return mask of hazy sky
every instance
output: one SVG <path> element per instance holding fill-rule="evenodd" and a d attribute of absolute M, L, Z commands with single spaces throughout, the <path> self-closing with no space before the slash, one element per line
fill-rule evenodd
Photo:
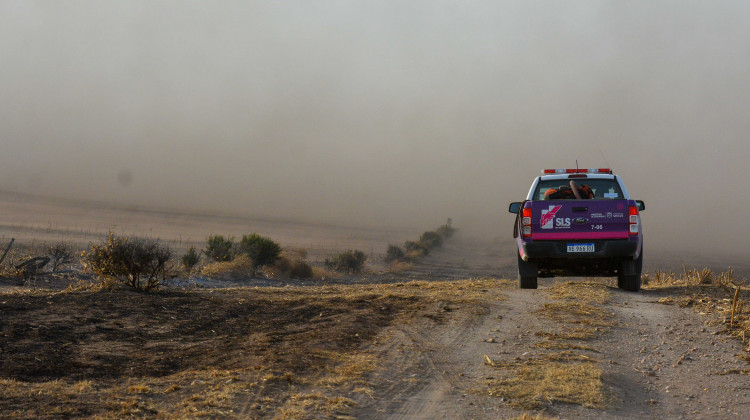
<path fill-rule="evenodd" d="M 130 1 L 0 2 L 0 189 L 143 205 L 313 221 L 432 228 L 452 216 L 457 226 L 499 237 L 508 237 L 513 219 L 506 204 L 524 197 L 533 178 L 544 167 L 609 166 L 622 175 L 632 195 L 647 202 L 643 216 L 647 245 L 685 247 L 700 240 L 694 252 L 747 254 L 750 165 L 750 3 L 745 1 L 371 1 L 265 1 L 261 2 Z"/>

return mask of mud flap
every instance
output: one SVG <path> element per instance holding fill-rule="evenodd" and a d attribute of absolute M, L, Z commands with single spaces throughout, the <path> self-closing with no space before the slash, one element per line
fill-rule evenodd
<path fill-rule="evenodd" d="M 630 276 L 637 275 L 641 274 L 637 267 L 636 260 L 626 260 L 622 261 L 621 266 L 621 271 L 622 269 L 621 275 Z"/>

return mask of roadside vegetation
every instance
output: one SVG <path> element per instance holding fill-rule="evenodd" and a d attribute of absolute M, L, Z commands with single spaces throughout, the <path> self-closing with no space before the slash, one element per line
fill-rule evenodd
<path fill-rule="evenodd" d="M 413 268 L 412 264 L 424 256 L 429 255 L 430 251 L 443 245 L 444 241 L 452 237 L 458 229 L 451 226 L 451 219 L 448 219 L 447 223 L 434 231 L 427 231 L 420 235 L 419 241 L 406 241 L 402 247 L 393 244 L 389 244 L 383 261 L 389 265 L 392 272 L 396 272 L 406 270 Z"/>
<path fill-rule="evenodd" d="M 361 272 L 364 266 L 364 264 L 367 258 L 363 251 L 357 250 L 348 250 L 329 259 L 326 259 L 325 264 L 329 269 L 348 273 L 357 274 Z"/>
<path fill-rule="evenodd" d="M 643 281 L 644 287 L 652 289 L 675 289 L 681 293 L 674 293 L 659 300 L 660 303 L 695 308 L 700 314 L 712 317 L 711 324 L 722 326 L 724 332 L 738 338 L 745 346 L 744 358 L 750 362 L 750 287 L 744 279 L 737 279 L 731 268 L 724 272 L 715 273 L 706 267 L 702 269 L 683 267 L 682 273 L 657 271 L 643 275 Z M 741 373 L 750 374 L 750 369 Z"/>
<path fill-rule="evenodd" d="M 207 238 L 206 247 L 203 252 L 209 261 L 199 269 L 202 275 L 215 278 L 230 278 L 253 277 L 261 274 L 267 278 L 282 279 L 302 279 L 323 278 L 327 272 L 320 270 L 315 270 L 306 260 L 307 253 L 304 249 L 290 250 L 284 250 L 281 245 L 269 238 L 254 233 L 249 235 L 243 235 L 240 241 L 236 242 L 234 237 L 226 237 L 219 235 L 212 235 Z M 194 263 L 191 267 L 200 266 L 200 261 Z M 191 255 L 190 262 L 195 260 Z M 189 258 L 187 253 L 183 258 Z"/>
<path fill-rule="evenodd" d="M 49 274 L 60 275 L 70 268 L 79 261 L 78 255 L 80 251 L 72 243 L 66 242 L 48 243 L 44 242 L 38 243 L 33 241 L 31 245 L 13 247 L 14 239 L 0 247 L 0 276 L 16 277 L 25 283 L 33 283 L 38 274 Z"/>
<path fill-rule="evenodd" d="M 160 244 L 159 240 L 135 237 L 121 237 L 110 233 L 106 241 L 91 245 L 88 250 L 83 252 L 81 262 L 85 271 L 97 275 L 101 282 L 115 281 L 140 291 L 149 291 L 157 289 L 168 278 L 176 274 L 171 259 L 172 255 L 170 250 Z"/>

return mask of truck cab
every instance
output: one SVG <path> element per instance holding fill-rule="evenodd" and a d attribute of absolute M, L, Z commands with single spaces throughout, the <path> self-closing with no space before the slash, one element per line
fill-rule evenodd
<path fill-rule="evenodd" d="M 513 234 L 517 244 L 519 278 L 520 288 L 537 288 L 537 277 L 574 276 L 617 276 L 619 288 L 630 291 L 640 291 L 643 256 L 643 235 L 640 214 L 646 208 L 642 200 L 632 200 L 622 180 L 608 168 L 592 169 L 546 169 L 533 181 L 525 201 L 511 203 L 508 210 L 516 215 Z"/>

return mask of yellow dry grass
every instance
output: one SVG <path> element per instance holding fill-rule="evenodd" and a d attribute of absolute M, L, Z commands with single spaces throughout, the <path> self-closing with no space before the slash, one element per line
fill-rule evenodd
<path fill-rule="evenodd" d="M 546 361 L 542 363 L 531 363 L 521 366 L 513 377 L 491 381 L 489 394 L 495 396 L 502 396 L 510 398 L 510 405 L 516 408 L 529 409 L 540 409 L 551 403 L 557 402 L 582 405 L 593 408 L 603 408 L 605 401 L 605 397 L 601 377 L 602 371 L 592 362 L 587 361 L 580 363 L 565 363 Z"/>
<path fill-rule="evenodd" d="M 559 419 L 557 417 L 553 417 L 547 416 L 541 413 L 535 415 L 527 414 L 529 413 L 525 413 L 520 416 L 509 419 L 510 420 L 555 420 Z"/>
<path fill-rule="evenodd" d="M 555 284 L 547 292 L 553 301 L 544 304 L 537 314 L 555 322 L 555 329 L 551 331 L 541 331 L 534 334 L 544 340 L 534 344 L 538 348 L 551 351 L 530 358 L 507 361 L 493 360 L 485 356 L 486 363 L 504 371 L 503 377 L 488 381 L 489 395 L 505 397 L 513 408 L 538 410 L 554 403 L 576 404 L 594 408 L 603 408 L 607 402 L 598 362 L 590 353 L 599 353 L 595 348 L 577 343 L 576 341 L 591 339 L 607 331 L 612 324 L 614 315 L 603 307 L 611 298 L 609 288 L 604 284 L 592 282 L 568 282 Z"/>
<path fill-rule="evenodd" d="M 252 265 L 252 261 L 248 256 L 243 254 L 238 256 L 231 261 L 223 262 L 217 262 L 209 264 L 203 267 L 202 272 L 203 275 L 209 277 L 217 277 L 230 278 L 250 276 L 254 273 Z"/>
<path fill-rule="evenodd" d="M 313 417 L 311 413 L 327 414 L 325 417 L 346 415 L 351 407 L 357 406 L 354 401 L 345 397 L 329 397 L 318 392 L 307 394 L 298 393 L 291 395 L 284 405 L 278 409 L 274 419 L 282 420 L 291 419 L 304 419 Z"/>
<path fill-rule="evenodd" d="M 359 384 L 366 385 L 360 380 L 364 375 L 373 371 L 377 368 L 377 362 L 376 358 L 373 354 L 364 352 L 351 354 L 344 354 L 332 352 L 327 352 L 323 356 L 335 361 L 336 365 L 326 371 L 324 375 L 316 382 L 317 385 L 329 387 L 338 386 L 344 384 Z"/>
<path fill-rule="evenodd" d="M 714 273 L 707 267 L 701 270 L 684 268 L 682 275 L 657 271 L 648 275 L 649 287 L 655 289 L 663 289 L 667 288 L 678 289 L 679 293 L 659 299 L 660 304 L 674 304 L 684 307 L 694 307 L 700 314 L 713 317 L 710 323 L 723 326 L 725 332 L 739 339 L 746 345 L 745 351 L 750 353 L 750 287 L 745 285 L 745 280 L 736 279 L 731 268 L 724 272 Z"/>
<path fill-rule="evenodd" d="M 414 264 L 409 262 L 403 261 L 395 261 L 389 265 L 387 271 L 393 274 L 413 270 L 414 268 Z"/>
<path fill-rule="evenodd" d="M 554 284 L 549 291 L 552 298 L 558 300 L 579 301 L 584 301 L 591 304 L 601 305 L 607 303 L 611 297 L 608 287 L 602 283 L 594 282 L 574 281 L 576 282 L 563 282 Z"/>

